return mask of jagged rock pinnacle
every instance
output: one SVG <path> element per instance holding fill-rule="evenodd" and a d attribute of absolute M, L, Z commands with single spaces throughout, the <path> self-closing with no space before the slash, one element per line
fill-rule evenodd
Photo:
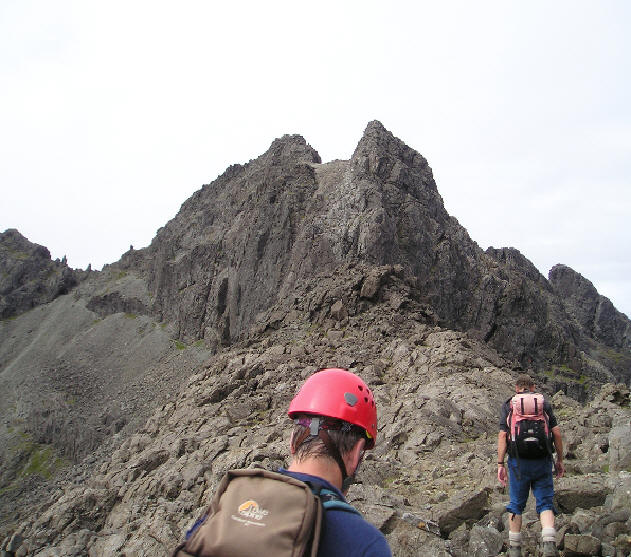
<path fill-rule="evenodd" d="M 307 143 L 305 139 L 300 135 L 296 134 L 286 134 L 279 138 L 275 139 L 263 157 L 268 158 L 293 158 L 296 162 L 317 163 L 321 163 L 321 158 L 317 151 Z"/>

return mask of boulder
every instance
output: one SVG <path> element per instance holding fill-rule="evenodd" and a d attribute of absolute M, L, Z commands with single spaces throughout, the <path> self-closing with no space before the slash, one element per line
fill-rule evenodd
<path fill-rule="evenodd" d="M 469 555 L 472 557 L 493 557 L 498 555 L 502 549 L 503 545 L 503 538 L 501 533 L 496 529 L 492 527 L 483 527 L 478 525 L 474 525 L 471 530 L 469 541 Z"/>
<path fill-rule="evenodd" d="M 432 510 L 433 520 L 438 523 L 442 537 L 448 537 L 450 533 L 463 523 L 469 521 L 474 521 L 478 520 L 484 516 L 489 494 L 488 488 L 456 495 L 447 501 L 438 505 Z"/>
<path fill-rule="evenodd" d="M 607 506 L 614 510 L 626 510 L 631 509 L 631 473 L 627 472 L 621 472 L 612 478 L 609 483 L 611 493 L 607 499 Z"/>
<path fill-rule="evenodd" d="M 564 540 L 564 555 L 568 557 L 595 556 L 600 554 L 601 543 L 600 540 L 590 535 L 584 534 L 566 534 Z"/>
<path fill-rule="evenodd" d="M 608 489 L 605 479 L 599 476 L 572 477 L 564 478 L 555 489 L 555 502 L 558 509 L 562 512 L 570 514 L 575 512 L 576 508 L 589 508 L 599 506 L 604 504 L 608 493 Z"/>
<path fill-rule="evenodd" d="M 611 429 L 608 439 L 609 441 L 609 470 L 613 472 L 622 470 L 631 471 L 631 423 L 627 422 L 616 426 Z"/>

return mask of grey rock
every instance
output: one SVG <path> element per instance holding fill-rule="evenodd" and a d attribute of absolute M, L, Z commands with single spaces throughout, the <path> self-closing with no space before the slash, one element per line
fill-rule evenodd
<path fill-rule="evenodd" d="M 84 276 L 83 272 L 71 270 L 65 261 L 52 261 L 49 250 L 43 246 L 30 242 L 15 229 L 8 229 L 0 235 L 0 320 L 18 315 L 39 305 L 50 302 L 60 295 L 66 294 L 72 290 Z"/>
<path fill-rule="evenodd" d="M 485 506 L 488 500 L 489 493 L 487 489 L 457 495 L 446 502 L 438 505 L 433 510 L 434 519 L 438 524 L 442 535 L 446 537 L 454 530 L 464 522 L 468 520 L 477 520 L 483 516 Z"/>
<path fill-rule="evenodd" d="M 565 550 L 564 555 L 568 557 L 589 556 L 600 555 L 601 541 L 589 535 L 581 534 L 566 534 L 564 541 L 564 546 Z"/>
<path fill-rule="evenodd" d="M 619 510 L 604 514 L 600 517 L 599 522 L 601 525 L 605 526 L 611 523 L 618 522 L 627 522 L 631 515 L 631 510 L 628 508 L 624 508 Z"/>
<path fill-rule="evenodd" d="M 565 478 L 565 481 L 555 489 L 555 501 L 558 508 L 565 513 L 571 513 L 575 512 L 577 508 L 589 508 L 604 505 L 608 490 L 604 478 L 596 476 L 591 476 L 584 478 Z"/>
<path fill-rule="evenodd" d="M 467 525 L 463 523 L 449 534 L 449 539 L 447 543 L 447 547 L 450 553 L 455 557 L 468 557 L 469 553 L 469 542 L 471 531 L 465 526 Z"/>
<path fill-rule="evenodd" d="M 616 557 L 616 548 L 612 545 L 608 543 L 603 542 L 601 545 L 601 556 L 604 557 Z"/>
<path fill-rule="evenodd" d="M 618 425 L 611 429 L 608 440 L 609 468 L 612 472 L 614 471 L 631 470 L 631 423 L 627 423 Z"/>
<path fill-rule="evenodd" d="M 631 473 L 626 472 L 622 472 L 617 476 L 612 478 L 610 482 L 610 492 L 611 494 L 607 501 L 609 507 L 613 510 L 626 510 L 631 509 Z"/>
<path fill-rule="evenodd" d="M 473 557 L 489 557 L 499 555 L 503 546 L 503 538 L 499 531 L 492 527 L 486 527 L 474 525 L 471 530 L 469 541 L 469 554 Z"/>
<path fill-rule="evenodd" d="M 598 516 L 596 513 L 584 510 L 584 509 L 579 508 L 573 513 L 572 517 L 571 522 L 576 525 L 579 533 L 588 533 L 591 529 L 592 525 L 598 520 Z"/>
<path fill-rule="evenodd" d="M 6 545 L 5 549 L 10 552 L 16 552 L 17 550 L 21 545 L 23 541 L 22 537 L 19 533 L 15 533 L 10 539 Z"/>
<path fill-rule="evenodd" d="M 348 314 L 344 306 L 343 301 L 339 300 L 331 306 L 330 313 L 331 317 L 337 321 L 342 321 L 348 317 Z"/>
<path fill-rule="evenodd" d="M 617 350 L 627 350 L 631 345 L 631 331 L 629 330 L 628 319 L 614 308 L 609 299 L 603 296 L 599 295 L 592 283 L 570 268 L 563 265 L 557 265 L 550 270 L 549 277 L 551 284 L 563 302 L 564 307 L 572 315 L 582 331 L 596 339 Z"/>

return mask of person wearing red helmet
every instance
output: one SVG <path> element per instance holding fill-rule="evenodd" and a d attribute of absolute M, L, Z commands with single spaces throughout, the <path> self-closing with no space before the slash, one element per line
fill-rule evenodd
<path fill-rule="evenodd" d="M 374 448 L 377 436 L 377 409 L 372 391 L 360 377 L 342 368 L 327 368 L 314 374 L 308 378 L 290 404 L 288 414 L 294 422 L 290 443 L 292 461 L 288 469 L 281 472 L 312 485 L 318 485 L 334 493 L 336 499 L 343 503 L 339 507 L 326 510 L 323 531 L 317 557 L 391 557 L 391 551 L 383 534 L 347 504 L 344 496 L 360 466 L 365 451 Z M 354 512 L 348 512 L 344 507 L 351 508 Z"/>

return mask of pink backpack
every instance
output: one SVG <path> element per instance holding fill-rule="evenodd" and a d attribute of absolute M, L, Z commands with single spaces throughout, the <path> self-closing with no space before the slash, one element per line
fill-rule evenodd
<path fill-rule="evenodd" d="M 510 409 L 507 419 L 507 423 L 510 433 L 510 443 L 511 455 L 525 459 L 540 459 L 552 454 L 552 442 L 548 416 L 544 410 L 544 397 L 540 393 L 522 392 L 515 395 L 510 401 Z"/>

